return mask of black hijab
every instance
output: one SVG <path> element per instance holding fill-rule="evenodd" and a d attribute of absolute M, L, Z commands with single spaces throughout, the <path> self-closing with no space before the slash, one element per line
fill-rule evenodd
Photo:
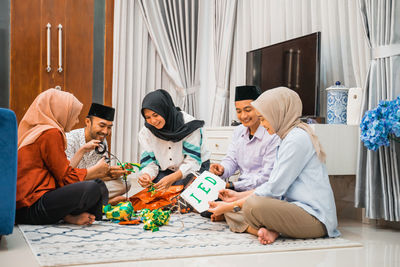
<path fill-rule="evenodd" d="M 144 118 L 144 109 L 149 109 L 157 113 L 164 118 L 165 124 L 162 129 L 158 129 L 151 125 L 145 122 L 145 126 L 157 137 L 167 141 L 178 142 L 199 128 L 204 127 L 204 121 L 200 120 L 193 120 L 189 122 L 185 123 L 184 120 L 183 115 L 179 107 L 175 106 L 171 97 L 169 93 L 163 89 L 159 89 L 154 91 L 147 94 L 144 98 L 142 102 L 142 106 L 141 113 Z"/>

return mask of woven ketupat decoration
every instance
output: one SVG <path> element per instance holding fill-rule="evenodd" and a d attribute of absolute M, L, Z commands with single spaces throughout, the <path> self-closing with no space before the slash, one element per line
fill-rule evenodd
<path fill-rule="evenodd" d="M 150 192 L 151 193 L 151 197 L 153 197 L 157 192 L 157 191 L 154 186 L 155 183 L 153 183 L 151 182 L 147 192 Z"/>
<path fill-rule="evenodd" d="M 105 206 L 104 205 L 103 211 L 106 216 L 106 218 L 110 219 L 114 221 L 129 221 L 134 213 L 134 210 L 132 206 L 131 202 L 127 201 L 128 202 L 121 202 L 116 205 L 117 206 L 112 206 L 109 204 Z"/>
<path fill-rule="evenodd" d="M 120 163 L 118 161 L 117 165 L 121 167 L 124 170 L 129 171 L 133 173 L 135 173 L 135 171 L 134 167 L 139 168 L 137 169 L 141 170 L 141 165 L 137 163 L 132 163 L 128 162 Z M 124 174 L 123 177 L 124 180 L 127 180 L 127 174 Z"/>
<path fill-rule="evenodd" d="M 139 215 L 144 223 L 144 227 L 142 227 L 146 230 L 152 230 L 152 232 L 158 231 L 159 230 L 159 226 L 166 225 L 168 224 L 170 217 L 170 211 L 163 211 L 160 209 L 158 209 L 151 211 L 148 209 L 142 209 Z"/>

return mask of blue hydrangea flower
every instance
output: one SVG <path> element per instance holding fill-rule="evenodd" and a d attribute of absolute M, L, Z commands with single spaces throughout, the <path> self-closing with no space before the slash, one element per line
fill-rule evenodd
<path fill-rule="evenodd" d="M 400 137 L 400 122 L 397 122 L 393 124 L 392 130 L 393 134 L 397 137 Z"/>
<path fill-rule="evenodd" d="M 400 137 L 400 95 L 397 98 L 391 101 L 381 101 L 375 109 L 370 110 L 365 113 L 362 119 L 360 126 L 361 130 L 361 134 L 360 138 L 364 144 L 368 149 L 376 151 L 381 145 L 387 146 L 391 145 L 389 139 L 395 139 L 395 137 Z"/>

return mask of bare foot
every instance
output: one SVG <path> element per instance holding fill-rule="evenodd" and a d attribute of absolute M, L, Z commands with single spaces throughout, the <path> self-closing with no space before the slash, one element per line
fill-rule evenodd
<path fill-rule="evenodd" d="M 225 219 L 224 214 L 218 215 L 216 215 L 212 214 L 211 217 L 211 221 L 213 222 L 224 221 Z"/>
<path fill-rule="evenodd" d="M 121 195 L 122 196 L 117 196 L 111 199 L 110 199 L 108 203 L 112 205 L 112 206 L 116 205 L 120 202 L 124 202 L 128 200 L 127 199 L 126 197 Z"/>
<path fill-rule="evenodd" d="M 65 222 L 72 224 L 81 225 L 88 225 L 92 224 L 95 220 L 95 216 L 86 212 L 84 212 L 78 215 L 68 215 L 63 218 Z"/>
<path fill-rule="evenodd" d="M 260 228 L 257 233 L 258 237 L 258 239 L 260 242 L 260 243 L 264 245 L 273 243 L 279 235 L 279 233 L 275 231 L 269 230 L 268 230 L 265 228 Z"/>

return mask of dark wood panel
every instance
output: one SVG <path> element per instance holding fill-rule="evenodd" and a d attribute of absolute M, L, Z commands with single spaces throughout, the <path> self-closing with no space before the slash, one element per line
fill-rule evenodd
<path fill-rule="evenodd" d="M 112 106 L 112 91 L 113 69 L 113 38 L 114 4 L 114 0 L 106 0 L 105 16 L 105 48 L 104 71 L 104 105 Z M 109 145 L 109 150 L 111 150 L 112 143 L 111 142 L 111 136 L 107 136 L 107 141 Z"/>
<path fill-rule="evenodd" d="M 84 105 L 80 118 L 80 123 L 76 127 L 82 127 L 92 101 L 93 70 L 94 0 L 13 0 L 11 4 L 11 56 L 10 73 L 10 108 L 15 111 L 19 122 L 29 106 L 40 92 L 58 85 L 65 91 L 73 93 Z M 106 47 L 105 52 L 104 83 L 106 89 L 104 95 L 105 103 L 111 105 L 112 97 L 112 58 L 113 18 L 114 0 L 106 0 L 106 14 L 107 22 L 105 40 Z M 51 23 L 51 70 L 48 74 L 46 70 L 47 52 L 47 36 L 46 27 L 47 23 Z M 58 24 L 62 25 L 62 56 L 63 69 L 61 73 L 57 71 L 58 65 Z"/>
<path fill-rule="evenodd" d="M 93 32 L 94 10 L 94 0 L 82 0 L 78 1 L 70 0 L 66 0 L 65 22 L 65 26 L 64 30 L 65 34 L 65 65 L 66 71 L 63 72 L 65 81 L 64 86 L 64 90 L 73 93 L 84 105 L 79 118 L 80 122 L 75 128 L 84 127 L 84 119 L 88 113 L 92 99 L 93 56 Z"/>
<path fill-rule="evenodd" d="M 41 60 L 41 28 L 46 26 L 41 25 L 41 4 L 40 0 L 15 0 L 11 2 L 11 38 L 10 73 L 10 108 L 15 112 L 19 123 L 29 106 L 41 91 L 40 82 Z"/>
<path fill-rule="evenodd" d="M 57 71 L 58 67 L 59 52 L 58 29 L 58 25 L 65 25 L 64 11 L 65 13 L 65 0 L 42 0 L 41 9 L 42 7 L 41 26 L 41 54 L 42 52 L 41 61 L 41 91 L 44 91 L 50 88 L 54 88 L 59 85 L 63 91 L 64 77 Z M 51 70 L 52 71 L 48 72 L 42 67 L 46 67 L 47 56 L 47 36 L 46 27 L 47 23 L 51 23 Z M 63 43 L 62 48 L 66 47 Z M 64 41 L 64 33 L 62 37 Z"/>
<path fill-rule="evenodd" d="M 112 107 L 112 90 L 113 68 L 113 38 L 114 4 L 114 0 L 106 0 L 106 7 L 105 12 L 106 16 L 105 29 L 105 45 L 104 76 L 104 104 Z"/>

